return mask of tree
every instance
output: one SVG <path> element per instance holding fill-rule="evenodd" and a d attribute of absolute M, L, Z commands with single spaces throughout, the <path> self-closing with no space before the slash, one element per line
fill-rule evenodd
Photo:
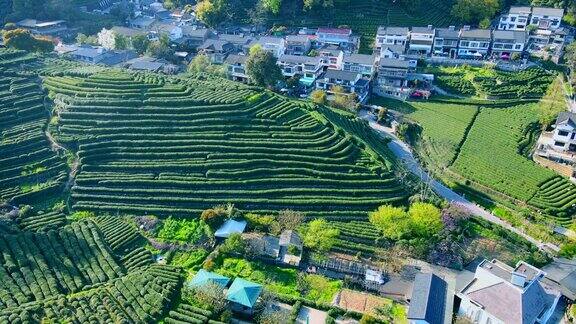
<path fill-rule="evenodd" d="M 187 288 L 183 289 L 183 298 L 189 302 L 193 304 L 198 303 L 204 308 L 212 310 L 215 313 L 219 313 L 227 307 L 228 303 L 225 298 L 224 287 L 216 283 L 209 282 L 199 287 L 192 289 Z"/>
<path fill-rule="evenodd" d="M 324 105 L 325 104 L 327 99 L 327 95 L 325 91 L 320 89 L 318 89 L 313 91 L 312 92 L 310 96 L 310 97 L 312 101 L 313 102 L 320 105 Z"/>
<path fill-rule="evenodd" d="M 220 251 L 227 254 L 231 253 L 238 254 L 243 254 L 246 246 L 241 234 L 237 233 L 234 233 L 229 236 L 221 246 Z"/>
<path fill-rule="evenodd" d="M 169 39 L 167 35 L 163 34 L 158 41 L 153 42 L 148 46 L 147 51 L 148 55 L 152 56 L 157 58 L 172 59 L 174 52 L 169 46 Z"/>
<path fill-rule="evenodd" d="M 369 213 L 369 221 L 382 232 L 385 237 L 390 239 L 397 240 L 408 234 L 410 230 L 410 221 L 408 215 L 404 209 L 399 207 L 394 207 L 390 205 L 382 205 L 374 212 Z"/>
<path fill-rule="evenodd" d="M 140 55 L 144 54 L 147 50 L 151 42 L 150 41 L 146 35 L 136 35 L 131 38 L 132 47 Z"/>
<path fill-rule="evenodd" d="M 276 15 L 279 14 L 282 2 L 282 0 L 260 0 L 264 8 Z"/>
<path fill-rule="evenodd" d="M 229 4 L 227 0 L 203 0 L 198 3 L 196 10 L 196 15 L 198 19 L 210 27 L 214 27 L 222 22 L 226 19 L 227 11 Z"/>
<path fill-rule="evenodd" d="M 452 9 L 452 15 L 459 19 L 465 23 L 472 24 L 479 24 L 482 20 L 487 19 L 489 20 L 493 18 L 496 13 L 500 10 L 500 4 L 499 0 L 457 0 Z"/>
<path fill-rule="evenodd" d="M 340 235 L 340 231 L 336 228 L 330 225 L 326 220 L 322 219 L 317 219 L 310 222 L 304 230 L 303 241 L 304 246 L 319 252 L 325 252 L 329 251 L 336 242 L 336 238 Z"/>
<path fill-rule="evenodd" d="M 282 230 L 295 230 L 301 225 L 305 218 L 305 215 L 301 212 L 296 211 L 288 209 L 280 211 L 278 215 L 277 220 Z"/>
<path fill-rule="evenodd" d="M 98 45 L 98 39 L 94 36 L 88 36 L 82 33 L 78 33 L 77 37 L 76 38 L 77 43 L 81 44 L 90 45 Z"/>
<path fill-rule="evenodd" d="M 251 47 L 249 55 L 246 61 L 246 71 L 251 81 L 257 85 L 271 87 L 276 85 L 278 81 L 282 80 L 283 76 L 281 71 L 277 64 L 277 61 L 273 54 L 267 51 L 263 50 L 259 45 Z"/>
<path fill-rule="evenodd" d="M 54 43 L 49 39 L 41 37 L 36 37 L 31 34 L 30 31 L 23 29 L 13 29 L 15 30 L 3 31 L 3 37 L 4 43 L 6 47 L 35 52 L 50 52 L 54 50 Z"/>
<path fill-rule="evenodd" d="M 127 37 L 123 35 L 115 33 L 114 36 L 114 48 L 117 50 L 124 50 L 128 48 L 129 41 Z"/>
<path fill-rule="evenodd" d="M 410 217 L 411 225 L 411 230 L 414 235 L 421 237 L 429 237 L 439 234 L 443 227 L 440 209 L 431 204 L 422 202 L 416 202 L 410 206 L 408 213 Z"/>
<path fill-rule="evenodd" d="M 325 8 L 329 8 L 334 6 L 334 1 L 332 0 L 304 0 L 304 10 L 309 10 L 314 9 L 320 7 Z"/>
<path fill-rule="evenodd" d="M 354 93 L 348 93 L 342 86 L 336 85 L 338 86 L 333 86 L 331 90 L 334 94 L 334 98 L 332 102 L 333 106 L 337 108 L 344 109 L 350 109 L 350 110 L 358 108 L 357 95 Z"/>
<path fill-rule="evenodd" d="M 204 54 L 199 54 L 192 60 L 188 66 L 188 71 L 194 73 L 198 73 L 207 72 L 212 64 L 208 56 Z"/>

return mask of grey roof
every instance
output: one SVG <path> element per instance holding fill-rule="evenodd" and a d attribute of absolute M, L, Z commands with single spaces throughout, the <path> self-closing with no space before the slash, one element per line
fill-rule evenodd
<path fill-rule="evenodd" d="M 126 50 L 124 51 L 120 51 L 112 52 L 111 54 L 100 61 L 100 64 L 102 64 L 110 66 L 117 65 L 119 64 L 135 58 L 139 55 L 135 52 L 130 50 Z"/>
<path fill-rule="evenodd" d="M 574 127 L 576 127 L 576 113 L 566 112 L 563 112 L 559 113 L 556 121 L 556 125 L 564 123 L 570 124 Z"/>
<path fill-rule="evenodd" d="M 407 61 L 397 59 L 387 58 L 381 58 L 380 61 L 380 67 L 391 68 L 395 68 L 408 69 L 409 67 L 409 62 Z"/>
<path fill-rule="evenodd" d="M 221 34 L 217 37 L 221 40 L 227 41 L 233 44 L 238 45 L 245 45 L 253 41 L 254 39 L 253 37 L 241 35 L 223 34 Z"/>
<path fill-rule="evenodd" d="M 377 35 L 408 35 L 409 31 L 409 27 L 388 27 L 380 26 L 382 27 L 378 27 Z"/>
<path fill-rule="evenodd" d="M 494 41 L 501 40 L 512 40 L 519 43 L 525 43 L 527 38 L 527 33 L 523 31 L 501 30 L 494 30 L 493 33 L 493 37 Z"/>
<path fill-rule="evenodd" d="M 345 71 L 339 70 L 329 69 L 324 73 L 324 78 L 330 79 L 334 79 L 350 81 L 354 81 L 358 78 L 359 74 L 358 72 Z"/>
<path fill-rule="evenodd" d="M 286 230 L 281 233 L 279 240 L 279 245 L 283 246 L 294 245 L 298 246 L 301 250 L 302 246 L 302 241 L 300 237 L 295 231 L 291 230 Z"/>
<path fill-rule="evenodd" d="M 432 27 L 433 28 L 425 27 L 412 27 L 411 30 L 412 33 L 427 34 L 434 35 L 435 31 L 436 30 Z"/>
<path fill-rule="evenodd" d="M 433 274 L 429 273 L 418 273 L 415 279 L 408 314 L 408 319 L 413 320 L 424 320 L 428 323 L 433 324 L 439 324 L 444 323 L 447 291 L 447 284 L 444 280 Z"/>
<path fill-rule="evenodd" d="M 242 64 L 242 65 L 246 63 L 247 57 L 246 55 L 242 55 L 232 54 L 228 56 L 225 61 L 228 64 L 234 65 L 237 64 Z"/>
<path fill-rule="evenodd" d="M 227 45 L 231 45 L 231 43 L 227 41 L 218 39 L 208 39 L 204 41 L 204 42 L 200 47 L 200 49 L 212 49 L 216 51 L 223 51 L 226 46 Z"/>
<path fill-rule="evenodd" d="M 470 30 L 462 30 L 461 33 L 461 38 L 470 38 L 487 39 L 491 39 L 491 30 L 487 29 L 472 29 Z"/>
<path fill-rule="evenodd" d="M 138 61 L 129 66 L 131 69 L 138 70 L 143 70 L 155 72 L 162 68 L 164 64 L 159 62 L 154 62 Z"/>
<path fill-rule="evenodd" d="M 349 55 L 345 55 L 343 59 L 344 62 L 351 63 L 359 64 L 372 65 L 374 64 L 375 60 L 374 56 L 365 54 L 351 54 Z"/>
<path fill-rule="evenodd" d="M 115 26 L 111 29 L 114 33 L 128 37 L 131 37 L 139 35 L 144 35 L 146 34 L 142 30 L 131 28 L 120 26 Z"/>
<path fill-rule="evenodd" d="M 542 270 L 546 272 L 546 278 L 547 278 L 561 285 L 563 289 L 563 294 L 569 298 L 573 300 L 576 296 L 576 261 L 560 258 L 555 260 L 550 264 L 545 266 Z"/>
<path fill-rule="evenodd" d="M 149 26 L 150 25 L 155 22 L 154 18 L 146 17 L 140 17 L 133 19 L 131 22 L 131 24 L 136 25 L 142 25 L 145 27 Z"/>
<path fill-rule="evenodd" d="M 553 8 L 539 7 L 533 7 L 531 12 L 535 15 L 552 16 L 558 17 L 562 17 L 564 14 L 564 9 Z"/>
<path fill-rule="evenodd" d="M 460 32 L 458 30 L 449 28 L 437 28 L 436 31 L 436 37 L 447 39 L 458 39 L 459 37 Z"/>
<path fill-rule="evenodd" d="M 200 38 L 206 38 L 211 34 L 211 30 L 206 28 L 195 28 L 192 26 L 181 26 L 182 30 L 183 36 L 187 37 Z"/>
<path fill-rule="evenodd" d="M 273 44 L 280 45 L 284 43 L 284 38 L 280 37 L 268 36 L 262 36 L 264 37 L 260 37 L 257 42 L 260 44 Z"/>
<path fill-rule="evenodd" d="M 391 52 L 399 54 L 403 54 L 406 50 L 406 46 L 404 45 L 388 45 L 384 44 L 382 47 L 382 51 L 384 51 L 386 49 L 390 50 Z"/>
<path fill-rule="evenodd" d="M 107 53 L 107 52 L 108 51 L 103 48 L 97 47 L 99 48 L 93 47 L 79 47 L 75 52 L 74 50 L 73 55 L 85 57 L 93 57 L 91 58 L 97 57 L 103 55 Z"/>
<path fill-rule="evenodd" d="M 297 64 L 319 64 L 321 59 L 320 57 L 313 57 L 305 56 L 291 55 L 285 54 L 280 56 L 278 60 L 279 62 L 283 62 Z"/>
<path fill-rule="evenodd" d="M 309 41 L 309 39 L 307 35 L 290 35 L 286 36 L 286 42 L 295 43 L 305 43 Z"/>
<path fill-rule="evenodd" d="M 511 6 L 509 10 L 509 13 L 512 14 L 530 14 L 532 10 L 532 8 L 528 6 Z"/>

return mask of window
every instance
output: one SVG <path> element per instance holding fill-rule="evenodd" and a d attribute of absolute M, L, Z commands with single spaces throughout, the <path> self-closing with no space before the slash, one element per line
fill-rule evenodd
<path fill-rule="evenodd" d="M 566 146 L 565 145 L 565 143 L 564 142 L 556 141 L 555 141 L 554 145 L 560 147 Z"/>
<path fill-rule="evenodd" d="M 511 22 L 515 22 L 516 21 L 516 17 L 511 17 L 510 20 Z"/>
<path fill-rule="evenodd" d="M 522 47 L 522 45 L 520 44 L 516 44 L 515 47 L 516 50 L 520 50 Z"/>
<path fill-rule="evenodd" d="M 468 47 L 470 43 L 467 41 L 461 41 L 460 44 L 462 46 Z"/>
<path fill-rule="evenodd" d="M 559 136 L 568 136 L 569 132 L 564 130 L 560 130 L 558 133 Z"/>

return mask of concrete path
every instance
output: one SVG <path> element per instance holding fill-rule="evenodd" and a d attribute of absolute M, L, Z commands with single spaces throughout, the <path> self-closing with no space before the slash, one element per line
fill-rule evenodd
<path fill-rule="evenodd" d="M 483 208 L 471 202 L 465 198 L 431 177 L 429 173 L 423 168 L 414 156 L 410 147 L 391 132 L 391 129 L 377 123 L 374 116 L 364 110 L 360 112 L 359 117 L 368 121 L 370 127 L 382 136 L 391 139 L 388 145 L 389 148 L 399 160 L 403 162 L 408 170 L 420 178 L 424 182 L 429 183 L 433 190 L 440 196 L 452 203 L 459 206 L 474 215 L 482 218 L 490 222 L 501 226 L 523 237 L 534 244 L 541 249 L 545 248 L 559 251 L 559 247 L 551 243 L 544 243 L 532 237 L 521 230 L 514 227 Z"/>

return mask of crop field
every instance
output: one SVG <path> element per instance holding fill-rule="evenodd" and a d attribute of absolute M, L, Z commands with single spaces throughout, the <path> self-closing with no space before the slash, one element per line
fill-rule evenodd
<path fill-rule="evenodd" d="M 43 130 L 47 120 L 47 111 L 44 106 L 44 95 L 40 87 L 40 79 L 19 73 L 0 71 L 0 200 L 11 200 L 17 203 L 25 201 L 30 204 L 39 198 L 44 199 L 60 190 L 67 177 L 67 168 L 65 160 L 53 151 Z"/>
<path fill-rule="evenodd" d="M 368 136 L 364 125 L 344 117 L 334 119 L 344 126 L 339 127 L 317 113 L 311 113 L 305 104 L 286 100 L 266 92 L 259 93 L 253 88 L 226 81 L 211 82 L 192 79 L 174 84 L 160 77 L 120 72 L 103 72 L 87 77 L 58 76 L 45 78 L 44 86 L 54 95 L 58 119 L 57 140 L 77 148 L 82 166 L 72 189 L 73 209 L 78 210 L 130 213 L 153 213 L 159 215 L 189 215 L 218 204 L 233 202 L 238 208 L 265 213 L 285 208 L 305 211 L 310 216 L 365 218 L 366 212 L 383 203 L 403 203 L 409 193 L 396 181 L 385 153 L 384 144 Z M 355 130 L 346 134 L 345 127 Z"/>
<path fill-rule="evenodd" d="M 422 161 L 431 162 L 434 167 L 446 168 L 466 178 L 516 199 L 526 202 L 552 216 L 561 224 L 568 224 L 575 211 L 573 206 L 576 202 L 576 187 L 567 180 L 558 176 L 552 171 L 538 165 L 524 155 L 525 145 L 530 143 L 530 131 L 538 121 L 537 103 L 522 103 L 522 101 L 502 100 L 494 102 L 468 99 L 464 100 L 443 98 L 437 100 L 404 102 L 382 98 L 373 98 L 372 103 L 404 113 L 406 117 L 418 123 L 422 128 L 420 147 Z"/>

